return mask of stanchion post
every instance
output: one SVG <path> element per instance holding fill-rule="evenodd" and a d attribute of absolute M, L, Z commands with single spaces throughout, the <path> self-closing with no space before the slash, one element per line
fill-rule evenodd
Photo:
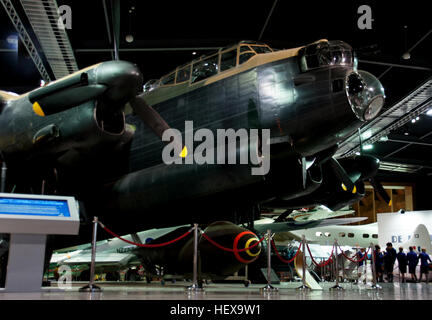
<path fill-rule="evenodd" d="M 344 290 L 339 284 L 339 271 L 338 254 L 338 244 L 336 238 L 334 244 L 335 270 L 336 278 L 336 282 L 335 286 L 331 287 L 330 290 Z"/>
<path fill-rule="evenodd" d="M 191 292 L 200 292 L 204 291 L 203 287 L 198 282 L 198 224 L 195 223 L 193 228 L 194 232 L 194 243 L 193 264 L 193 283 L 191 286 L 187 287 L 187 290 Z"/>
<path fill-rule="evenodd" d="M 359 265 L 360 263 L 359 258 L 360 260 L 359 255 L 356 254 L 361 251 L 360 250 L 360 249 L 358 245 L 356 245 L 356 252 L 355 256 L 357 259 L 356 268 L 357 266 L 357 283 L 361 282 L 360 281 L 359 270 Z"/>
<path fill-rule="evenodd" d="M 310 290 L 311 288 L 307 285 L 306 278 L 306 240 L 305 235 L 302 235 L 302 243 L 301 245 L 303 250 L 302 255 L 303 253 L 302 260 L 302 285 L 296 289 L 299 290 Z"/>
<path fill-rule="evenodd" d="M 371 289 L 382 289 L 382 287 L 381 286 L 377 284 L 376 263 L 376 259 L 374 247 L 373 243 L 370 244 L 370 245 L 372 261 L 372 266 L 371 264 L 372 270 L 372 284 Z"/>
<path fill-rule="evenodd" d="M 271 285 L 271 242 L 272 238 L 271 231 L 269 228 L 267 231 L 267 285 L 259 290 L 262 291 L 266 293 L 277 292 L 278 292 L 278 288 L 276 288 Z"/>
<path fill-rule="evenodd" d="M 79 289 L 80 292 L 102 292 L 101 288 L 95 285 L 94 286 L 95 268 L 96 249 L 97 235 L 98 217 L 94 217 L 93 223 L 93 227 L 92 248 L 91 262 L 90 269 L 90 275 L 89 284 L 86 286 Z"/>
<path fill-rule="evenodd" d="M 323 268 L 325 267 L 320 267 L 320 272 L 321 282 L 323 282 Z M 323 260 L 321 257 L 321 261 L 320 264 L 322 265 L 323 264 Z"/>
<path fill-rule="evenodd" d="M 367 282 L 367 267 L 368 269 L 367 262 L 368 258 L 367 256 L 367 252 L 369 251 L 365 250 L 365 255 L 366 255 L 364 259 L 364 273 L 365 285 Z"/>

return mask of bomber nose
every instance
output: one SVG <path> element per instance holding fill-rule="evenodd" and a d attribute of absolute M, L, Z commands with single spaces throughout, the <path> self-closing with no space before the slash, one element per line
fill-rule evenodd
<path fill-rule="evenodd" d="M 360 71 L 354 71 L 347 75 L 345 82 L 346 93 L 351 107 L 355 115 L 362 121 L 369 121 L 375 118 L 383 107 L 385 98 L 384 88 L 378 79 L 369 72 L 358 70 Z"/>
<path fill-rule="evenodd" d="M 110 62 L 105 62 L 98 66 L 97 71 L 97 81 L 108 86 L 108 90 L 104 94 L 106 98 L 113 102 L 125 103 L 131 100 L 139 92 L 142 87 L 143 81 L 142 75 L 138 68 L 133 64 L 125 61 L 108 61 Z"/>

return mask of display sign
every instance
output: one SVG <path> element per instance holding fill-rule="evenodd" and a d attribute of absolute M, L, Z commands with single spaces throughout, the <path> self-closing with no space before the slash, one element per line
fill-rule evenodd
<path fill-rule="evenodd" d="M 391 242 L 395 248 L 396 248 L 412 240 L 412 237 L 417 235 L 413 234 L 419 225 L 423 225 L 427 228 L 429 235 L 429 240 L 431 239 L 432 225 L 432 211 L 407 211 L 404 213 L 388 213 L 378 214 L 377 217 L 379 237 L 379 245 L 384 249 L 387 242 Z"/>
<path fill-rule="evenodd" d="M 0 233 L 46 234 L 77 234 L 79 230 L 79 219 L 78 206 L 76 200 L 72 197 L 44 195 L 12 194 L 0 193 Z"/>
<path fill-rule="evenodd" d="M 50 200 L 30 199 L 12 198 L 0 197 L 0 214 L 21 215 L 43 216 L 58 217 L 70 217 L 70 212 L 68 206 L 67 200 Z"/>

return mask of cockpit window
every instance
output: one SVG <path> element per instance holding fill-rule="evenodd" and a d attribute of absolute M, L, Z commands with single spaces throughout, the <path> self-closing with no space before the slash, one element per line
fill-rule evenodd
<path fill-rule="evenodd" d="M 256 54 L 255 53 L 249 52 L 244 52 L 246 53 L 242 53 L 239 58 L 239 64 L 242 64 L 247 61 L 252 57 Z"/>
<path fill-rule="evenodd" d="M 150 80 L 144 84 L 143 88 L 143 92 L 147 92 L 151 91 L 157 87 L 158 87 L 159 83 L 159 79 L 152 79 Z"/>
<path fill-rule="evenodd" d="M 221 54 L 221 61 L 220 68 L 221 72 L 236 66 L 237 51 L 238 50 L 234 49 L 229 51 Z"/>
<path fill-rule="evenodd" d="M 175 73 L 172 73 L 166 76 L 161 79 L 161 84 L 163 85 L 174 84 L 175 78 Z"/>
<path fill-rule="evenodd" d="M 224 71 L 235 67 L 242 64 L 255 55 L 272 52 L 274 51 L 270 47 L 263 43 L 252 41 L 241 41 L 240 43 L 221 49 L 216 53 L 212 53 L 206 57 L 204 56 L 192 62 L 187 65 L 183 65 L 177 68 L 176 71 L 169 74 L 161 78 L 161 80 L 147 83 L 144 87 L 144 91 L 148 92 L 160 86 L 163 86 L 182 83 L 186 82 L 190 80 L 191 84 L 200 81 Z M 239 54 L 239 60 L 236 59 Z"/>
<path fill-rule="evenodd" d="M 242 45 L 241 47 L 240 45 L 240 53 L 248 51 L 252 51 L 250 47 L 246 45 Z"/>
<path fill-rule="evenodd" d="M 176 83 L 184 82 L 185 81 L 189 80 L 190 76 L 190 65 L 187 66 L 178 70 L 177 73 Z"/>
<path fill-rule="evenodd" d="M 218 70 L 218 55 L 214 55 L 210 57 L 201 61 L 196 62 L 193 66 L 192 77 L 192 83 L 194 83 L 207 78 L 216 74 L 217 74 Z"/>
<path fill-rule="evenodd" d="M 303 72 L 313 69 L 322 67 L 338 65 L 349 66 L 354 66 L 354 62 L 353 51 L 351 47 L 344 42 L 340 41 L 320 41 L 320 42 L 311 44 L 301 49 L 299 54 L 300 58 L 300 67 Z"/>
<path fill-rule="evenodd" d="M 265 46 L 251 46 L 254 51 L 259 54 L 272 52 L 272 51 L 269 47 Z"/>

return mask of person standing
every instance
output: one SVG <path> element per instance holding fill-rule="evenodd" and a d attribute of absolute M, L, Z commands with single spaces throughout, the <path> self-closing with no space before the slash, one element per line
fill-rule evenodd
<path fill-rule="evenodd" d="M 386 243 L 386 249 L 384 257 L 384 271 L 387 277 L 387 281 L 391 283 L 392 281 L 393 283 L 393 275 L 394 265 L 397 255 L 396 251 L 393 247 L 391 242 Z"/>
<path fill-rule="evenodd" d="M 380 251 L 380 247 L 379 245 L 375 245 L 375 252 L 374 250 L 375 260 L 376 278 L 378 282 L 383 282 L 383 268 L 384 258 L 382 252 Z"/>
<path fill-rule="evenodd" d="M 428 273 L 429 265 L 428 261 L 431 262 L 432 262 L 431 258 L 429 256 L 426 252 L 426 249 L 423 248 L 421 253 L 419 255 L 419 260 L 421 261 L 420 268 L 420 277 L 419 282 L 423 281 L 422 280 L 422 275 L 425 274 L 426 282 L 427 284 L 428 282 Z"/>
<path fill-rule="evenodd" d="M 407 257 L 409 272 L 411 274 L 411 278 L 415 283 L 418 280 L 415 271 L 416 271 L 416 267 L 418 263 L 418 257 L 416 253 L 414 252 L 413 247 L 410 246 L 409 248 L 409 252 L 407 253 Z"/>
<path fill-rule="evenodd" d="M 398 269 L 399 267 L 400 277 L 400 281 L 404 283 L 405 281 L 406 283 L 405 274 L 407 270 L 407 264 L 408 262 L 406 254 L 403 251 L 403 247 L 399 247 L 399 252 L 397 253 Z"/>

